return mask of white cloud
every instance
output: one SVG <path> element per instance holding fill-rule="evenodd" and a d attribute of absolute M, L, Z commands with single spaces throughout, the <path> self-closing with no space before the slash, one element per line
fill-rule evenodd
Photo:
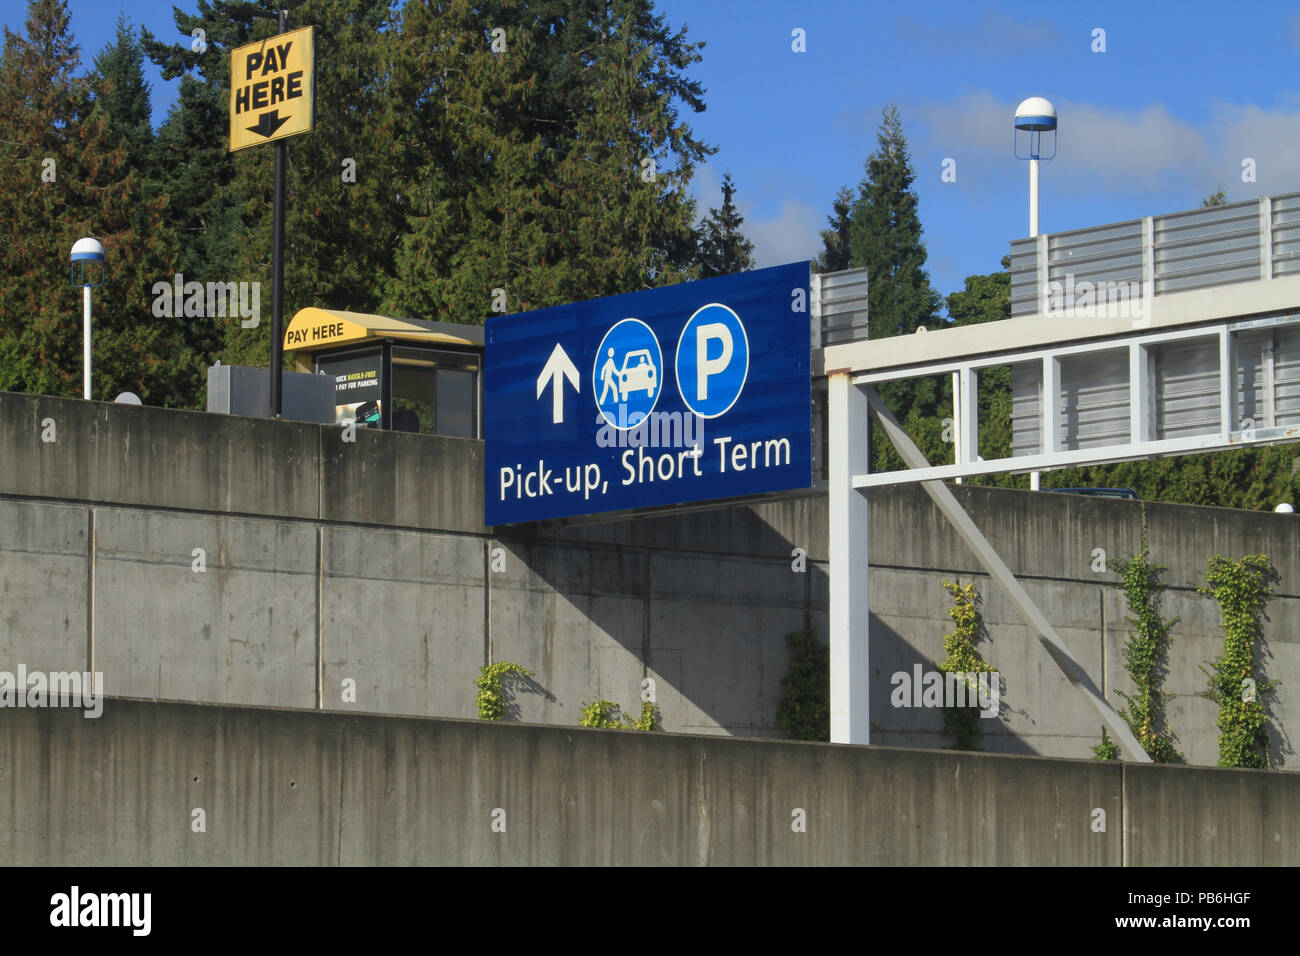
<path fill-rule="evenodd" d="M 1268 109 L 1252 104 L 1215 103 L 1212 113 L 1214 167 L 1207 181 L 1207 191 L 1223 186 L 1231 202 L 1261 195 L 1291 192 L 1300 189 L 1300 100 L 1292 94 L 1280 107 Z M 1254 159 L 1256 168 L 1256 182 L 1250 185 L 1241 181 L 1242 161 L 1247 158 Z"/>
<path fill-rule="evenodd" d="M 697 222 L 706 218 L 709 214 L 710 209 L 720 207 L 722 203 L 721 184 L 721 178 L 711 163 L 706 162 L 697 166 L 691 184 L 691 191 L 697 200 Z"/>
<path fill-rule="evenodd" d="M 1103 190 L 1114 193 L 1141 193 L 1183 181 L 1199 189 L 1215 178 L 1215 130 L 1207 132 L 1171 114 L 1161 102 L 1135 109 L 1115 109 L 1053 97 L 1060 124 L 1057 158 L 1044 171 L 1063 194 Z M 1014 111 L 1018 101 L 1002 100 L 987 90 L 966 94 L 954 103 L 929 101 L 917 109 L 924 128 L 918 142 L 921 148 L 956 157 L 964 172 L 978 179 L 991 176 L 991 182 L 1005 182 L 1012 157 Z"/>
<path fill-rule="evenodd" d="M 928 23 L 908 18 L 897 20 L 895 28 L 900 40 L 924 50 L 928 55 L 947 55 L 974 48 L 987 56 L 1023 56 L 1025 50 L 1042 50 L 1060 44 L 1060 36 L 1054 24 L 1045 20 L 1034 21 L 1020 20 L 995 7 L 986 7 L 973 27 L 957 21 L 945 21 L 943 26 L 933 26 Z"/>
<path fill-rule="evenodd" d="M 736 201 L 743 220 L 741 231 L 754 245 L 755 268 L 759 268 L 815 258 L 822 250 L 820 231 L 825 225 L 825 213 L 794 199 L 781 199 L 775 203 L 776 215 L 760 215 L 760 208 L 773 208 L 774 202 L 771 198 L 761 205 L 747 196 L 745 185 L 737 180 Z M 697 200 L 697 212 L 700 220 L 707 217 L 711 208 L 718 208 L 722 205 L 721 176 L 711 163 L 698 165 L 691 189 Z"/>
<path fill-rule="evenodd" d="M 755 265 L 759 268 L 815 258 L 822 250 L 820 234 L 824 218 L 823 213 L 795 200 L 786 200 L 780 203 L 780 212 L 775 218 L 757 219 L 745 213 L 745 204 L 741 203 L 742 215 L 746 216 L 742 230 L 754 244 Z"/>

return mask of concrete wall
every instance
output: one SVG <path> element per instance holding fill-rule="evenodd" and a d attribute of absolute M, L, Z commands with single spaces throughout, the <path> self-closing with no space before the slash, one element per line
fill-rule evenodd
<path fill-rule="evenodd" d="M 1300 862 L 1300 775 L 1274 772 L 1142 766 L 1036 758 L 408 718 L 330 714 L 112 700 L 99 719 L 86 719 L 76 710 L 12 710 L 0 714 L 0 858 L 13 865 L 441 865 L 452 864 L 563 865 L 1295 865 Z M 196 832 L 196 808 L 203 811 L 203 831 Z"/>
<path fill-rule="evenodd" d="M 637 710 L 643 679 L 652 677 L 668 731 L 774 737 L 781 679 L 789 667 L 784 634 L 807 626 L 825 639 L 827 611 L 827 515 L 824 495 L 589 525 L 489 529 L 482 526 L 482 443 L 363 429 L 348 443 L 339 428 L 0 393 L 0 669 L 99 669 L 111 696 L 466 718 L 475 716 L 473 679 L 485 660 L 515 660 L 536 673 L 514 689 L 514 718 L 575 726 L 583 703 L 605 696 Z M 1131 690 L 1121 659 L 1128 613 L 1116 574 L 1092 570 L 1098 547 L 1110 561 L 1137 550 L 1144 506 L 1153 559 L 1168 565 L 1165 615 L 1177 618 L 1166 686 L 1177 744 L 1195 764 L 1217 762 L 1217 733 L 1200 666 L 1218 653 L 1222 638 L 1216 606 L 1194 592 L 1211 554 L 1268 553 L 1282 575 L 1258 651 L 1266 676 L 1284 681 L 1271 701 L 1275 766 L 1296 767 L 1289 734 L 1300 718 L 1300 524 L 1289 516 L 968 487 L 953 490 L 1109 697 Z M 873 743 L 943 747 L 938 711 L 890 707 L 891 674 L 942 659 L 949 601 L 940 582 L 973 574 L 977 564 L 918 487 L 872 492 L 870 536 Z M 1003 673 L 1001 718 L 984 722 L 987 750 L 1085 758 L 1100 734 L 1099 719 L 1069 687 L 1001 591 L 977 576 L 989 636 L 982 653 Z M 791 570 L 795 547 L 807 554 L 806 572 Z"/>

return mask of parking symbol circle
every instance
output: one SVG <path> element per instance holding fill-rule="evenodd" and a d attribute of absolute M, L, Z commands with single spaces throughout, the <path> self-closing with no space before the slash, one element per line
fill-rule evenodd
<path fill-rule="evenodd" d="M 712 303 L 697 310 L 686 323 L 678 342 L 675 367 L 678 389 L 686 406 L 697 415 L 706 419 L 719 417 L 730 409 L 738 399 L 747 379 L 749 356 L 747 336 L 742 322 L 732 309 L 720 303 Z"/>
<path fill-rule="evenodd" d="M 593 393 L 602 416 L 615 429 L 625 430 L 636 426 L 652 412 L 657 403 L 662 389 L 664 365 L 660 345 L 654 333 L 646 323 L 634 318 L 625 318 L 609 329 L 601 341 L 592 368 Z"/>

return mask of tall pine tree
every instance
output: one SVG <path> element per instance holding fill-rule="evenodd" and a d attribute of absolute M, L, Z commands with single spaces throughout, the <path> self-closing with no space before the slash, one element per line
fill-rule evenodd
<path fill-rule="evenodd" d="M 701 278 L 733 274 L 752 269 L 754 264 L 753 245 L 741 232 L 743 220 L 734 202 L 735 186 L 729 173 L 726 173 L 721 184 L 723 199 L 722 207 L 710 209 L 710 214 L 701 225 L 700 248 Z"/>
<path fill-rule="evenodd" d="M 932 288 L 925 268 L 926 254 L 918 211 L 918 199 L 912 188 L 915 178 L 897 108 L 886 107 L 878 133 L 879 149 L 867 159 L 866 172 L 851 212 L 850 241 L 850 265 L 868 268 L 869 337 L 878 338 L 911 333 L 921 326 L 935 323 L 941 299 Z"/>
<path fill-rule="evenodd" d="M 824 273 L 846 270 L 851 267 L 850 233 L 852 222 L 852 211 L 854 203 L 854 193 L 847 187 L 842 187 L 832 204 L 832 215 L 826 217 L 830 228 L 820 233 L 825 248 L 815 263 L 816 271 Z"/>
<path fill-rule="evenodd" d="M 177 40 L 160 40 L 146 28 L 141 30 L 143 51 L 167 80 L 180 79 L 178 98 L 159 129 L 155 149 L 156 169 L 153 187 L 168 198 L 162 228 L 176 255 L 175 270 L 189 281 L 212 282 L 261 281 L 269 292 L 269 274 L 237 274 L 236 260 L 247 239 L 243 197 L 234 190 L 235 164 L 228 148 L 229 76 L 230 49 L 252 41 L 255 25 L 266 29 L 265 22 L 250 14 L 255 4 L 234 2 L 220 5 L 200 0 L 194 15 L 173 7 Z M 218 357 L 228 364 L 266 365 L 269 347 L 259 356 L 239 356 L 225 349 L 226 337 L 240 338 L 240 320 L 193 318 L 186 322 L 187 345 L 209 363 Z M 262 300 L 269 309 L 269 295 Z"/>
<path fill-rule="evenodd" d="M 849 194 L 842 189 L 836 200 L 829 230 L 822 232 L 825 247 L 818 265 L 825 270 L 866 267 L 868 278 L 868 335 L 874 339 L 913 333 L 918 327 L 936 324 L 941 299 L 930 284 L 925 267 L 926 254 L 913 184 L 915 177 L 897 108 L 886 107 L 878 133 L 878 149 L 866 160 L 865 173 L 851 206 L 846 209 Z M 917 379 L 880 385 L 880 396 L 930 459 L 943 448 L 938 413 L 945 396 L 951 392 L 940 379 Z M 902 461 L 879 429 L 872 427 L 872 459 L 875 470 L 890 470 L 902 467 Z"/>
<path fill-rule="evenodd" d="M 154 135 L 151 121 L 150 90 L 142 71 L 144 58 L 137 34 L 125 13 L 120 13 L 117 21 L 114 41 L 95 57 L 92 81 L 96 101 L 105 114 L 110 135 L 126 150 L 125 164 L 142 182 L 148 181 L 152 172 Z"/>
<path fill-rule="evenodd" d="M 96 102 L 90 79 L 77 75 L 80 59 L 64 0 L 31 0 L 24 36 L 6 30 L 0 66 L 0 140 L 14 161 L 15 176 L 0 178 L 0 389 L 59 395 L 82 394 L 81 295 L 69 282 L 68 250 L 80 236 L 98 237 L 106 249 L 105 283 L 93 295 L 93 398 L 109 398 L 128 388 L 149 404 L 176 405 L 192 401 L 199 370 L 194 354 L 185 348 L 177 323 L 152 316 L 150 284 L 169 270 L 169 252 L 157 229 L 162 201 L 145 201 L 136 171 L 129 167 L 129 145 L 114 134 L 110 100 Z M 128 63 L 123 73 L 128 87 L 133 79 Z"/>
<path fill-rule="evenodd" d="M 674 34 L 646 0 L 532 0 L 495 4 L 410 0 L 403 9 L 394 80 L 411 108 L 397 127 L 410 162 L 400 178 L 410 185 L 406 229 L 384 297 L 386 309 L 399 313 L 471 322 L 481 321 L 494 305 L 494 290 L 504 290 L 506 311 L 530 309 L 650 287 L 692 276 L 694 265 L 694 205 L 685 191 L 696 163 L 711 152 L 677 116 L 678 104 L 702 112 L 702 90 L 684 72 L 700 55 L 681 30 Z"/>

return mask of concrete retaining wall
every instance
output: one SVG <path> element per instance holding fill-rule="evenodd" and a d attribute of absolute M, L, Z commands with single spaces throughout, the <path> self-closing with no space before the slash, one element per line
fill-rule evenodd
<path fill-rule="evenodd" d="M 780 683 L 789 666 L 784 634 L 806 627 L 826 638 L 826 504 L 824 495 L 590 525 L 493 529 L 482 527 L 482 444 L 466 440 L 360 430 L 351 444 L 333 427 L 0 393 L 0 669 L 102 669 L 110 696 L 467 718 L 475 715 L 473 679 L 485 660 L 516 660 L 536 673 L 514 692 L 515 718 L 575 726 L 583 703 L 604 696 L 636 711 L 644 679 L 652 679 L 668 731 L 776 737 Z M 1152 557 L 1168 566 L 1166 615 L 1178 617 L 1166 686 L 1178 746 L 1197 764 L 1217 762 L 1217 733 L 1200 666 L 1218 653 L 1222 638 L 1216 606 L 1194 592 L 1211 554 L 1268 553 L 1282 575 L 1258 652 L 1266 676 L 1284 681 L 1271 702 L 1275 766 L 1295 767 L 1288 730 L 1300 721 L 1300 527 L 1297 517 L 1146 503 Z M 1109 562 L 1138 549 L 1141 504 L 965 486 L 953 490 L 1117 707 L 1129 685 L 1121 657 L 1128 614 L 1116 574 L 1093 571 L 1100 548 Z M 890 707 L 891 674 L 942 659 L 949 601 L 941 581 L 974 573 L 977 564 L 919 488 L 910 486 L 872 492 L 870 538 L 873 743 L 942 747 L 938 711 Z M 989 640 L 981 650 L 1002 673 L 1003 713 L 984 723 L 988 750 L 1084 758 L 1099 737 L 1100 721 L 1063 679 L 1003 594 L 978 576 Z M 792 570 L 795 548 L 806 552 L 806 571 Z"/>
<path fill-rule="evenodd" d="M 0 859 L 14 865 L 697 865 L 1294 865 L 1300 861 L 1300 776 L 1278 772 L 1138 766 L 1036 758 L 455 721 L 111 700 L 98 720 L 71 710 L 16 710 L 0 713 Z"/>

